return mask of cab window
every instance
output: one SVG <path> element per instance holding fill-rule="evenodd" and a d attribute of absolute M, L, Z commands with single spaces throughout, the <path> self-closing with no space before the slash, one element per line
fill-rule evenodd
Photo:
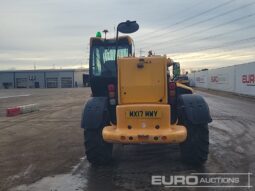
<path fill-rule="evenodd" d="M 94 76 L 105 76 L 107 77 L 116 76 L 115 57 L 115 51 L 116 51 L 114 46 L 108 47 L 99 46 L 93 48 L 92 61 L 92 72 Z M 118 49 L 118 58 L 125 57 L 127 57 L 129 54 L 128 47 L 120 46 Z"/>

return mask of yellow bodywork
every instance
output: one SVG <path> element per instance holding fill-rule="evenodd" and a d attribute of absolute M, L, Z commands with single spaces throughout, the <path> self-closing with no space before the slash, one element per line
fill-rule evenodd
<path fill-rule="evenodd" d="M 189 83 L 189 81 L 188 80 L 184 80 L 180 79 L 175 82 L 177 82 L 181 84 L 183 84 L 187 86 Z"/>
<path fill-rule="evenodd" d="M 118 98 L 119 104 L 147 103 L 158 103 L 167 104 L 167 78 L 166 74 L 167 68 L 167 59 L 163 57 L 159 57 L 136 58 L 123 58 L 118 60 Z M 139 64 L 143 65 L 143 67 L 139 68 L 138 67 Z"/>
<path fill-rule="evenodd" d="M 134 143 L 180 143 L 186 140 L 187 135 L 187 131 L 185 127 L 180 125 L 170 123 L 171 119 L 171 107 L 168 103 L 167 72 L 167 68 L 168 60 L 164 57 L 156 56 L 158 57 L 134 58 L 133 57 L 118 59 L 118 103 L 116 110 L 117 124 L 104 127 L 103 132 L 103 138 L 106 142 L 131 144 Z"/>
<path fill-rule="evenodd" d="M 108 126 L 103 129 L 103 139 L 109 142 L 130 143 L 178 143 L 183 142 L 186 138 L 186 127 L 174 124 L 172 126 L 170 123 L 170 105 L 164 104 L 132 104 L 128 105 L 121 105 L 117 106 L 117 125 Z"/>
<path fill-rule="evenodd" d="M 194 93 L 194 90 L 191 88 L 181 83 L 177 82 L 176 85 L 178 87 L 182 87 L 180 88 L 186 89 L 193 93 Z"/>

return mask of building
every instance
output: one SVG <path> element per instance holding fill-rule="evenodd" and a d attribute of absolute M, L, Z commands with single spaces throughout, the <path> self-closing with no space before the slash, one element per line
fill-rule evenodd
<path fill-rule="evenodd" d="M 84 86 L 83 80 L 83 76 L 84 74 L 88 74 L 88 69 L 53 69 L 49 70 L 26 70 L 4 71 L 0 71 L 0 89 L 5 88 L 67 88 L 80 87 Z"/>

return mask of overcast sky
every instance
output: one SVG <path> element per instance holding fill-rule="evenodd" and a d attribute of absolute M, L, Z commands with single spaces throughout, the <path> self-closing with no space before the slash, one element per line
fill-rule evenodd
<path fill-rule="evenodd" d="M 88 62 L 89 38 L 97 32 L 106 29 L 110 30 L 109 37 L 114 37 L 114 28 L 119 22 L 127 20 L 136 20 L 140 26 L 140 30 L 131 35 L 135 40 L 137 54 L 147 55 L 148 50 L 152 50 L 157 54 L 165 54 L 177 61 L 181 62 L 181 66 L 186 69 L 213 68 L 255 61 L 254 47 L 255 37 L 254 31 L 255 27 L 255 0 L 249 0 L 159 0 L 155 1 L 141 0 L 52 0 L 0 0 L 0 70 L 15 69 L 34 69 L 35 65 L 37 69 L 52 68 L 70 68 L 87 67 Z"/>

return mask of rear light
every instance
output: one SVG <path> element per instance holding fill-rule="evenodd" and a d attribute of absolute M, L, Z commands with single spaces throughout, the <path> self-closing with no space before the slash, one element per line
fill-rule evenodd
<path fill-rule="evenodd" d="M 108 92 L 109 98 L 114 98 L 115 96 L 115 88 L 114 84 L 109 84 L 108 87 Z"/>
<path fill-rule="evenodd" d="M 109 101 L 110 105 L 116 105 L 115 92 L 115 85 L 113 84 L 109 84 L 108 87 L 108 91 Z"/>
<path fill-rule="evenodd" d="M 169 82 L 168 86 L 169 94 L 169 103 L 172 104 L 174 103 L 176 94 L 176 83 L 174 82 Z"/>
<path fill-rule="evenodd" d="M 175 91 L 174 90 L 170 90 L 169 92 L 169 96 L 172 97 L 176 96 L 175 95 Z"/>
<path fill-rule="evenodd" d="M 175 90 L 176 86 L 175 82 L 169 82 L 169 90 Z"/>
<path fill-rule="evenodd" d="M 108 92 L 115 92 L 115 88 L 114 84 L 109 84 L 108 87 Z"/>
<path fill-rule="evenodd" d="M 111 98 L 115 97 L 115 92 L 109 92 L 109 97 Z"/>

